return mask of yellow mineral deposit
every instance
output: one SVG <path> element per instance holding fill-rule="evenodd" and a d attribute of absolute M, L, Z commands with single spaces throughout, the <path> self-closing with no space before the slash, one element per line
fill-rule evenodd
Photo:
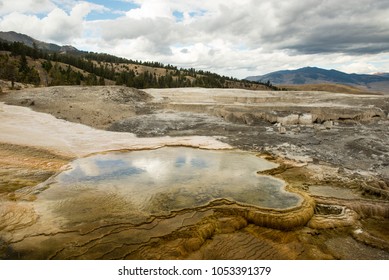
<path fill-rule="evenodd" d="M 262 92 L 239 90 L 201 89 L 150 89 L 142 91 L 120 87 L 53 87 L 21 91 L 3 96 L 8 103 L 26 106 L 34 100 L 34 111 L 24 107 L 0 104 L 0 258 L 7 259 L 389 259 L 389 221 L 388 182 L 369 171 L 369 164 L 377 164 L 376 172 L 385 175 L 385 153 L 384 136 L 378 137 L 377 132 L 384 134 L 387 120 L 381 105 L 386 103 L 384 96 L 357 96 L 311 92 Z M 350 122 L 378 120 L 379 129 L 373 131 L 367 126 L 348 127 Z M 370 140 L 355 135 L 373 135 Z M 347 159 L 343 154 L 343 149 L 348 149 Z M 337 121 L 346 123 L 341 129 Z"/>

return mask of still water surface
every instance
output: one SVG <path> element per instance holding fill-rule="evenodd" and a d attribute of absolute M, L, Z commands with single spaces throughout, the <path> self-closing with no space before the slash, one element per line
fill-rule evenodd
<path fill-rule="evenodd" d="M 154 150 L 104 153 L 78 159 L 71 163 L 71 167 L 57 176 L 56 182 L 39 195 L 39 200 L 47 202 L 47 207 L 54 208 L 72 220 L 80 222 L 92 219 L 125 216 L 134 220 L 142 220 L 151 215 L 165 215 L 173 211 L 204 206 L 217 199 L 221 198 L 240 203 L 264 208 L 283 209 L 298 205 L 301 200 L 300 196 L 285 191 L 283 181 L 267 176 L 258 176 L 257 171 L 273 168 L 277 165 L 258 157 L 254 154 L 240 151 L 214 151 L 180 147 L 170 147 Z"/>

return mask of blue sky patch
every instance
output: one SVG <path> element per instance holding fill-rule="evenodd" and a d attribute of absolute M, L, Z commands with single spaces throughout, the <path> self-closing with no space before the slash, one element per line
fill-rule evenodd
<path fill-rule="evenodd" d="M 174 11 L 173 14 L 173 15 L 178 22 L 183 21 L 184 17 L 184 14 L 183 13 L 178 11 Z"/>
<path fill-rule="evenodd" d="M 85 18 L 88 20 L 105 20 L 114 19 L 123 16 L 125 12 L 129 11 L 129 10 L 138 8 L 141 6 L 139 5 L 131 2 L 116 0 L 111 1 L 101 0 L 90 0 L 87 2 L 101 5 L 111 10 L 109 11 L 100 12 L 98 11 L 93 11 Z"/>

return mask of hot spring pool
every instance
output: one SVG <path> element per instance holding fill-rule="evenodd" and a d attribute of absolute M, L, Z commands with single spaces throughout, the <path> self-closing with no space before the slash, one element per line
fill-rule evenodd
<path fill-rule="evenodd" d="M 284 190 L 285 182 L 272 177 L 258 175 L 257 171 L 273 168 L 277 165 L 258 157 L 253 153 L 231 150 L 218 151 L 179 147 L 168 147 L 154 150 L 109 152 L 102 154 L 98 154 L 76 160 L 71 163 L 69 169 L 59 174 L 51 185 L 38 196 L 37 204 L 44 208 L 75 222 L 86 222 L 92 220 L 115 218 L 125 218 L 135 222 L 140 222 L 150 216 L 167 215 L 173 211 L 204 206 L 215 200 L 224 199 L 243 205 L 248 205 L 262 208 L 283 209 L 294 207 L 300 203 L 302 197 Z"/>

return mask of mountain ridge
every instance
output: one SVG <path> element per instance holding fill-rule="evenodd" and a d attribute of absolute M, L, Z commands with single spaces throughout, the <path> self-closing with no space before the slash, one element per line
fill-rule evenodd
<path fill-rule="evenodd" d="M 39 49 L 52 52 L 66 53 L 70 53 L 72 52 L 74 53 L 81 52 L 76 48 L 70 45 L 65 45 L 61 46 L 53 43 L 47 43 L 33 38 L 25 34 L 18 33 L 13 31 L 3 32 L 5 31 L 0 31 L 0 39 L 4 41 L 11 42 L 19 42 L 24 44 L 32 48 L 36 47 Z"/>
<path fill-rule="evenodd" d="M 293 70 L 282 70 L 273 72 L 263 75 L 246 77 L 246 80 L 258 82 L 269 82 L 277 86 L 282 85 L 295 85 L 318 84 L 340 84 L 353 86 L 370 90 L 381 91 L 385 91 L 389 90 L 389 73 L 365 74 L 358 74 L 354 73 L 350 74 L 339 71 L 334 69 L 328 70 L 316 67 L 304 67 Z"/>
<path fill-rule="evenodd" d="M 328 70 L 315 67 L 305 67 L 294 70 L 282 70 L 259 76 L 250 76 L 243 80 L 221 76 L 217 74 L 193 69 L 179 69 L 171 65 L 166 65 L 156 62 L 140 62 L 126 59 L 107 54 L 92 53 L 79 50 L 72 46 L 66 45 L 62 46 L 37 40 L 27 35 L 12 31 L 6 32 L 0 31 L 0 43 L 22 44 L 28 47 L 35 53 L 33 61 L 37 58 L 37 50 L 46 52 L 45 59 L 64 63 L 80 69 L 75 71 L 79 73 L 94 71 L 98 79 L 109 83 L 124 84 L 137 87 L 154 86 L 170 87 L 175 85 L 188 86 L 234 87 L 252 89 L 265 89 L 276 90 L 282 88 L 287 90 L 296 85 L 319 85 L 331 84 L 346 85 L 358 88 L 364 91 L 389 92 L 389 73 L 377 73 L 372 75 L 364 74 L 348 74 L 334 69 Z M 39 71 L 41 82 L 44 75 L 44 85 L 52 84 L 49 80 L 49 68 L 44 74 L 41 65 L 36 64 L 32 66 Z M 134 81 L 134 77 L 144 74 L 152 75 L 152 77 L 141 77 L 153 81 L 146 83 Z M 74 58 L 57 56 L 57 54 L 74 56 Z M 58 69 L 64 73 L 66 69 Z M 201 78 L 202 82 L 194 82 Z M 108 67 L 112 73 L 107 73 Z M 91 77 L 95 82 L 96 81 L 96 77 Z M 85 63 L 92 64 L 85 67 Z M 329 90 L 328 86 L 322 87 Z M 76 80 L 82 80 L 82 76 Z M 80 68 L 81 63 L 84 67 Z"/>
<path fill-rule="evenodd" d="M 12 32 L 0 32 L 0 79 L 11 81 L 11 89 L 13 89 L 16 81 L 20 83 L 46 86 L 63 85 L 124 85 L 129 87 L 142 88 L 156 87 L 161 88 L 188 87 L 239 88 L 248 89 L 277 90 L 273 86 L 265 84 L 241 80 L 232 77 L 228 77 L 207 71 L 197 70 L 193 68 L 185 69 L 157 62 L 141 61 L 136 61 L 104 53 L 97 53 L 78 50 L 71 46 L 60 46 L 36 40 L 27 35 Z"/>

